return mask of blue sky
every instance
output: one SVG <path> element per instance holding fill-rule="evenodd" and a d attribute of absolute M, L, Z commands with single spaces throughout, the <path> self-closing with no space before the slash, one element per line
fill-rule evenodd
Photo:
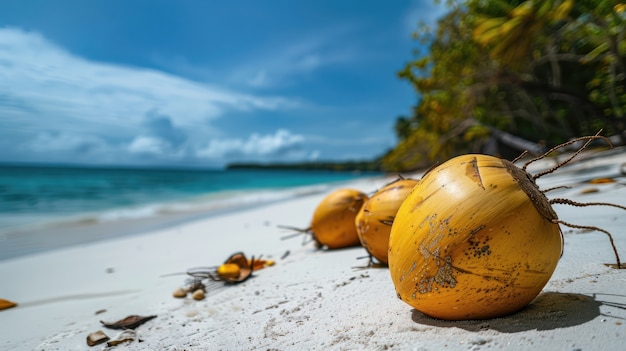
<path fill-rule="evenodd" d="M 96 0 L 11 0 L 0 2 L 0 162 L 42 162 L 108 165 L 217 167 L 233 162 L 286 162 L 320 160 L 363 160 L 379 156 L 396 143 L 393 126 L 397 116 L 409 114 L 418 97 L 409 85 L 395 75 L 411 57 L 417 44 L 410 38 L 419 21 L 433 23 L 445 10 L 430 0 L 411 1 L 249 0 L 236 1 Z"/>

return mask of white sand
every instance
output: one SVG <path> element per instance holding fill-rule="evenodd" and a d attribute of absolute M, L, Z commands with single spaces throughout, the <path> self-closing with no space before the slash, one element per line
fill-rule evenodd
<path fill-rule="evenodd" d="M 318 349 L 347 350 L 614 350 L 623 349 L 626 342 L 626 270 L 609 269 L 603 263 L 616 262 L 606 234 L 565 228 L 565 252 L 552 278 L 538 298 L 521 312 L 502 318 L 478 321 L 451 322 L 431 319 L 397 299 L 387 268 L 353 269 L 366 263 L 364 249 L 356 248 L 334 251 L 318 251 L 311 242 L 303 246 L 300 239 L 280 240 L 287 232 L 276 225 L 307 226 L 315 206 L 326 194 L 318 194 L 253 209 L 228 214 L 141 235 L 49 252 L 0 262 L 0 297 L 21 303 L 18 307 L 0 312 L 0 350 L 104 350 L 105 344 L 88 347 L 85 340 L 89 333 L 101 330 L 114 338 L 119 332 L 101 327 L 100 320 L 112 322 L 133 314 L 158 316 L 136 329 L 140 340 L 110 348 L 114 350 L 238 350 L 261 349 L 297 350 Z M 572 185 L 571 189 L 549 192 L 550 197 L 565 197 L 582 202 L 599 201 L 626 204 L 626 177 L 622 174 L 617 183 L 593 185 L 583 182 L 597 176 L 618 176 L 626 154 L 622 148 L 579 162 L 540 179 L 541 186 Z M 243 284 L 211 290 L 204 301 L 172 298 L 171 293 L 185 282 L 186 275 L 167 275 L 198 266 L 217 265 L 236 251 L 276 259 L 276 265 L 257 272 Z M 599 226 L 612 232 L 622 259 L 626 259 L 626 211 L 608 207 L 577 208 L 559 205 L 555 207 L 560 219 L 574 223 Z M 370 193 L 385 183 L 385 179 L 371 179 L 350 183 L 353 187 Z M 600 192 L 581 195 L 581 190 L 593 187 Z M 533 171 L 550 162 L 542 162 L 532 166 Z M 287 250 L 291 252 L 286 258 L 280 259 Z"/>

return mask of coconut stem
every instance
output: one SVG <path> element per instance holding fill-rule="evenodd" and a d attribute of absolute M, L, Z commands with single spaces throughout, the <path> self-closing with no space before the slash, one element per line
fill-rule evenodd
<path fill-rule="evenodd" d="M 291 226 L 281 225 L 277 225 L 278 228 L 284 229 L 291 230 L 295 231 L 299 233 L 307 233 L 311 231 L 311 228 L 300 228 Z"/>
<path fill-rule="evenodd" d="M 548 201 L 552 204 L 562 204 L 574 206 L 578 207 L 593 206 L 609 206 L 618 208 L 626 210 L 626 206 L 611 203 L 599 202 L 593 202 L 585 203 L 577 202 L 567 199 L 559 198 L 555 198 Z"/>
<path fill-rule="evenodd" d="M 610 243 L 614 252 L 616 258 L 617 264 L 617 269 L 621 269 L 622 268 L 620 258 L 616 247 L 612 236 L 609 232 L 603 229 L 593 226 L 587 226 L 577 225 L 565 222 L 561 220 L 556 219 L 552 222 L 562 224 L 572 228 L 582 229 L 595 230 L 605 233 L 609 237 Z"/>
<path fill-rule="evenodd" d="M 612 145 L 608 139 L 603 136 L 599 136 L 600 130 L 596 135 L 592 136 L 587 136 L 570 140 L 570 141 L 559 145 L 551 149 L 540 157 L 530 160 L 521 168 L 525 170 L 528 165 L 533 162 L 546 157 L 550 153 L 558 149 L 576 142 L 583 140 L 587 140 L 584 145 L 569 157 L 552 168 L 542 172 L 540 172 L 532 176 L 533 180 L 535 180 L 544 175 L 549 174 L 555 171 L 559 168 L 568 163 L 574 158 L 582 152 L 593 140 L 600 139 L 605 140 L 612 148 Z"/>
<path fill-rule="evenodd" d="M 561 189 L 569 189 L 572 187 L 570 186 L 555 186 L 555 187 L 544 189 L 540 191 L 545 194 L 546 193 L 554 190 Z"/>
<path fill-rule="evenodd" d="M 593 206 L 609 206 L 626 210 L 626 206 L 616 204 L 600 202 L 593 202 L 585 203 L 577 202 L 567 199 L 560 198 L 557 198 L 549 200 L 550 204 L 562 204 L 574 206 L 578 207 Z M 621 269 L 620 259 L 616 248 L 614 242 L 612 235 L 607 231 L 597 227 L 593 226 L 584 226 L 574 225 L 564 222 L 560 221 L 558 222 L 574 228 L 587 229 L 597 230 L 602 232 L 608 235 L 616 257 L 617 261 L 617 265 L 618 269 Z"/>
<path fill-rule="evenodd" d="M 307 234 L 307 232 L 295 232 L 297 233 L 292 233 L 281 237 L 281 238 L 279 239 L 284 240 L 290 239 L 304 234 Z"/>
<path fill-rule="evenodd" d="M 283 229 L 291 230 L 296 232 L 281 237 L 281 240 L 285 240 L 293 238 L 304 234 L 305 236 L 303 240 L 302 245 L 306 245 L 309 241 L 307 239 L 308 235 L 309 235 L 315 239 L 311 227 L 305 228 L 299 228 L 291 226 L 279 225 L 276 227 Z"/>
<path fill-rule="evenodd" d="M 524 150 L 521 154 L 511 161 L 513 163 L 515 163 L 521 159 L 528 154 L 528 150 Z"/>

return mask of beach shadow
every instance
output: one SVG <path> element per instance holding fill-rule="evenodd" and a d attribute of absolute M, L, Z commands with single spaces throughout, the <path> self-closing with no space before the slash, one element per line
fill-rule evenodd
<path fill-rule="evenodd" d="M 604 303 L 591 296 L 580 294 L 552 292 L 546 292 L 541 294 L 530 304 L 520 311 L 505 317 L 482 320 L 454 321 L 449 321 L 434 319 L 416 310 L 412 309 L 412 320 L 416 323 L 439 327 L 455 327 L 475 332 L 492 329 L 505 333 L 514 333 L 531 330 L 551 330 L 559 328 L 565 328 L 583 324 L 592 320 L 601 315 L 600 308 Z"/>

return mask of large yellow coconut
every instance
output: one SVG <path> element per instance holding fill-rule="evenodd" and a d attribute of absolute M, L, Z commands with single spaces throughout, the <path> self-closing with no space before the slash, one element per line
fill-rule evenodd
<path fill-rule="evenodd" d="M 391 227 L 397 212 L 401 205 L 412 189 L 418 182 L 417 180 L 400 178 L 377 191 L 363 206 L 359 212 L 355 220 L 357 230 L 361 244 L 367 251 L 372 256 L 385 265 L 388 263 L 388 246 Z"/>
<path fill-rule="evenodd" d="M 481 319 L 502 316 L 523 308 L 537 296 L 552 275 L 562 252 L 562 236 L 556 215 L 545 195 L 541 192 L 530 175 L 509 161 L 485 155 L 465 155 L 449 160 L 427 173 L 413 189 L 398 211 L 391 230 L 389 246 L 389 264 L 391 276 L 398 297 L 419 311 L 435 318 L 450 320 Z"/>

